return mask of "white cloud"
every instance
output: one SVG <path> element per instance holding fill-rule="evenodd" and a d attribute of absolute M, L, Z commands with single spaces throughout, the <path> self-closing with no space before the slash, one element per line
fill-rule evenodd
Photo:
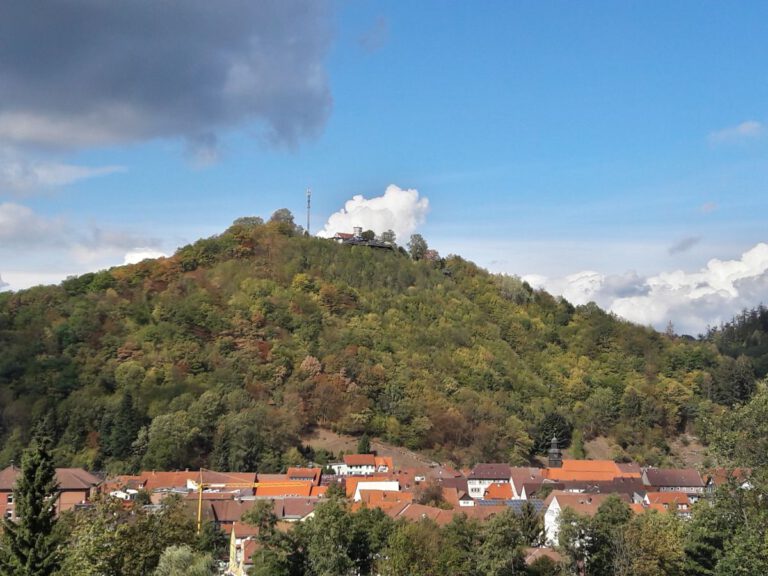
<path fill-rule="evenodd" d="M 759 137 L 764 131 L 764 126 L 761 122 L 753 120 L 749 120 L 733 126 L 709 133 L 708 139 L 711 144 L 729 144 L 742 142 Z"/>
<path fill-rule="evenodd" d="M 757 305 L 768 297 L 768 243 L 759 243 L 734 260 L 711 259 L 704 268 L 696 272 L 671 271 L 643 278 L 632 272 L 619 276 L 608 276 L 595 272 L 581 272 L 561 278 L 547 278 L 539 276 L 523 277 L 533 285 L 563 296 L 574 304 L 582 304 L 592 301 L 628 320 L 661 329 L 671 320 L 679 333 L 701 334 L 707 327 L 728 320 L 743 308 Z"/>
<path fill-rule="evenodd" d="M 9 287 L 9 285 L 7 282 L 3 281 L 2 276 L 0 276 L 0 291 L 1 291 Z"/>
<path fill-rule="evenodd" d="M 123 264 L 134 264 L 142 261 L 146 259 L 152 259 L 164 257 L 168 257 L 166 253 L 147 247 L 140 247 L 125 254 Z"/>
<path fill-rule="evenodd" d="M 12 248 L 24 245 L 57 244 L 60 240 L 61 234 L 67 229 L 62 219 L 51 219 L 39 216 L 26 206 L 13 203 L 0 203 L 0 247 L 8 247 Z"/>
<path fill-rule="evenodd" d="M 56 162 L 29 161 L 18 158 L 9 152 L 0 155 L 0 193 L 6 190 L 16 193 L 25 193 L 44 188 L 67 185 L 81 180 L 126 171 L 123 166 L 114 166 L 88 167 Z"/>
<path fill-rule="evenodd" d="M 425 197 L 420 198 L 418 190 L 412 189 L 402 189 L 395 185 L 389 185 L 382 196 L 367 199 L 360 195 L 356 195 L 345 203 L 344 208 L 330 216 L 324 228 L 317 235 L 321 237 L 331 237 L 338 232 L 351 232 L 354 227 L 359 226 L 365 230 L 369 229 L 379 234 L 390 229 L 394 231 L 400 244 L 404 244 L 412 233 L 424 222 L 429 208 L 429 200 Z"/>

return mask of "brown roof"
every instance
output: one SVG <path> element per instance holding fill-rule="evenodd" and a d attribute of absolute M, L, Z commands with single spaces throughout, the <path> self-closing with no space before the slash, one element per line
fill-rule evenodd
<path fill-rule="evenodd" d="M 214 500 L 209 502 L 209 506 L 217 523 L 229 524 L 235 522 L 240 522 L 242 515 L 256 504 L 254 500 L 240 501 L 242 500 Z"/>
<path fill-rule="evenodd" d="M 507 500 L 512 499 L 512 486 L 508 483 L 493 483 L 485 490 L 484 499 L 491 500 Z"/>
<path fill-rule="evenodd" d="M 87 491 L 101 483 L 101 479 L 88 472 L 81 468 L 57 468 L 55 472 L 60 491 Z M 14 466 L 10 466 L 0 471 L 0 490 L 5 491 L 12 491 L 17 477 L 21 470 Z"/>
<path fill-rule="evenodd" d="M 375 466 L 375 456 L 372 454 L 352 454 L 350 455 L 345 455 L 343 461 L 348 466 Z"/>
<path fill-rule="evenodd" d="M 445 510 L 438 508 L 419 504 L 411 503 L 406 506 L 392 517 L 401 518 L 412 521 L 418 521 L 428 518 L 440 525 L 449 524 L 455 513 L 451 510 Z M 391 515 L 391 510 L 386 512 Z"/>
<path fill-rule="evenodd" d="M 481 464 L 477 464 L 468 476 L 468 479 L 477 480 L 509 480 L 511 476 L 511 471 L 509 465 L 500 463 L 485 463 Z"/>
<path fill-rule="evenodd" d="M 671 469 L 649 468 L 645 470 L 645 476 L 650 486 L 659 487 L 704 487 L 704 483 L 698 471 L 694 469 Z"/>
<path fill-rule="evenodd" d="M 544 502 L 547 509 L 556 498 L 561 509 L 570 508 L 575 512 L 582 515 L 593 516 L 597 511 L 599 506 L 608 498 L 612 495 L 598 494 L 576 494 L 558 491 L 553 491 Z M 621 494 L 617 496 L 623 501 L 629 503 L 629 496 Z"/>
<path fill-rule="evenodd" d="M 287 471 L 287 478 L 290 480 L 310 480 L 316 485 L 320 483 L 322 468 L 308 468 L 290 467 Z"/>
<path fill-rule="evenodd" d="M 279 519 L 302 519 L 313 512 L 317 503 L 317 499 L 301 498 L 287 498 L 280 501 L 276 501 L 276 514 Z"/>

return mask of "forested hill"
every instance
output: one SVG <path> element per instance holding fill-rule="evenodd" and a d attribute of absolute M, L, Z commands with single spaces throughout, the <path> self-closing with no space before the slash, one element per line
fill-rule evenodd
<path fill-rule="evenodd" d="M 698 421 L 750 396 L 755 378 L 720 355 L 713 344 L 674 338 L 620 320 L 591 305 L 576 307 L 511 277 L 492 275 L 457 256 L 439 260 L 413 260 L 402 250 L 382 250 L 302 236 L 289 218 L 274 218 L 266 223 L 251 217 L 239 221 L 222 234 L 180 249 L 174 256 L 69 279 L 60 285 L 0 294 L 0 403 L 2 407 L 0 467 L 17 458 L 33 427 L 44 427 L 56 441 L 57 464 L 109 470 L 166 469 L 203 466 L 218 469 L 271 471 L 302 461 L 299 434 L 318 425 L 353 434 L 367 433 L 462 464 L 484 461 L 522 462 L 555 432 L 567 438 L 572 429 L 575 455 L 591 436 L 606 435 L 616 444 L 614 456 L 658 464 L 666 459 L 668 441 L 686 428 L 695 431 Z"/>
<path fill-rule="evenodd" d="M 734 361 L 751 364 L 757 377 L 761 378 L 768 375 L 768 308 L 761 304 L 755 308 L 743 311 L 729 322 L 708 331 L 706 339 L 716 344 L 721 353 L 731 357 Z"/>

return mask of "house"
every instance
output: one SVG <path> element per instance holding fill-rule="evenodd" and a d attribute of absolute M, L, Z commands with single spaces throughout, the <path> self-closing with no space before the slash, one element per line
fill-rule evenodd
<path fill-rule="evenodd" d="M 56 505 L 56 512 L 60 513 L 74 508 L 79 505 L 89 502 L 96 493 L 102 480 L 81 468 L 55 468 L 56 481 L 58 485 Z M 4 518 L 15 519 L 15 505 L 13 493 L 13 488 L 20 473 L 20 469 L 12 465 L 0 471 L 0 512 Z"/>
<path fill-rule="evenodd" d="M 513 498 L 513 492 L 510 482 L 505 483 L 494 483 L 489 485 L 483 496 L 483 500 L 509 500 Z"/>
<path fill-rule="evenodd" d="M 694 469 L 675 469 L 647 468 L 643 470 L 642 476 L 643 484 L 650 490 L 661 492 L 681 492 L 693 495 L 703 495 L 705 491 L 705 484 L 698 471 Z"/>
<path fill-rule="evenodd" d="M 725 485 L 732 485 L 742 489 L 751 489 L 752 485 L 748 478 L 752 475 L 752 470 L 748 468 L 736 468 L 732 469 L 720 468 L 716 468 L 709 471 L 706 475 L 706 492 L 712 493 L 718 488 Z"/>
<path fill-rule="evenodd" d="M 258 529 L 252 526 L 238 522 L 232 526 L 230 534 L 230 543 L 229 560 L 227 568 L 227 574 L 234 576 L 247 576 L 249 567 L 252 567 L 252 557 L 257 547 L 257 541 Z"/>
<path fill-rule="evenodd" d="M 352 478 L 347 478 L 346 483 L 346 496 L 356 502 L 362 501 L 362 493 L 369 490 L 380 490 L 394 492 L 400 491 L 400 485 L 396 480 L 386 479 Z"/>
<path fill-rule="evenodd" d="M 549 545 L 557 545 L 560 527 L 560 518 L 562 510 L 569 508 L 581 515 L 594 516 L 601 504 L 612 495 L 600 494 L 576 494 L 559 491 L 553 491 L 544 502 L 546 509 L 544 516 L 544 524 L 546 540 Z M 629 504 L 630 500 L 627 495 L 616 495 L 622 500 Z"/>
<path fill-rule="evenodd" d="M 482 499 L 486 490 L 491 484 L 506 483 L 510 483 L 511 473 L 510 467 L 506 464 L 494 463 L 485 463 L 481 464 L 477 464 L 467 477 L 467 483 L 469 495 L 473 498 L 478 499 Z"/>
<path fill-rule="evenodd" d="M 540 468 L 528 467 L 510 467 L 510 483 L 512 490 L 512 498 L 526 498 L 523 495 L 523 486 L 525 483 L 528 487 L 528 492 L 531 493 L 531 488 L 540 484 L 544 481 L 544 477 Z"/>
<path fill-rule="evenodd" d="M 376 457 L 372 454 L 353 454 L 351 455 L 345 455 L 342 463 L 331 464 L 330 466 L 334 471 L 335 474 L 342 476 L 367 476 L 375 473 L 377 466 Z M 380 461 L 380 465 L 386 465 L 384 461 Z"/>
<path fill-rule="evenodd" d="M 691 516 L 691 502 L 687 494 L 679 492 L 647 492 L 643 500 L 643 504 L 647 506 L 656 505 L 660 505 L 665 511 L 674 512 L 681 516 L 686 518 Z"/>

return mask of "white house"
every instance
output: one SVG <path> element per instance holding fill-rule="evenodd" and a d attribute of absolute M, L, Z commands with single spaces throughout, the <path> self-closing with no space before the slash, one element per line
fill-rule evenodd
<path fill-rule="evenodd" d="M 467 478 L 467 483 L 469 495 L 475 499 L 482 499 L 487 489 L 491 484 L 506 483 L 510 483 L 511 473 L 510 467 L 506 464 L 489 463 L 485 464 L 477 464 Z"/>

